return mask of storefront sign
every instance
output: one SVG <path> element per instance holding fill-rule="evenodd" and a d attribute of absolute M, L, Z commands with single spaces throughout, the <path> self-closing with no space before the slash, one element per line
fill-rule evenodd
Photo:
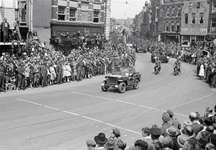
<path fill-rule="evenodd" d="M 207 28 L 181 28 L 181 35 L 192 35 L 203 36 L 207 35 Z"/>

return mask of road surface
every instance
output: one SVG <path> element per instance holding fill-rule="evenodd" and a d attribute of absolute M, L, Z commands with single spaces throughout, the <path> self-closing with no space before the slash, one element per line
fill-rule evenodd
<path fill-rule="evenodd" d="M 133 145 L 136 139 L 142 139 L 141 132 L 142 127 L 150 127 L 154 124 L 161 125 L 162 122 L 161 117 L 163 112 L 170 108 L 174 112 L 175 116 L 181 123 L 188 119 L 188 114 L 193 111 L 197 111 L 202 115 L 204 114 L 206 107 L 212 107 L 216 104 L 215 99 L 216 94 L 214 89 L 209 88 L 206 83 L 198 79 L 195 75 L 196 66 L 185 63 L 182 63 L 182 74 L 175 76 L 172 75 L 174 59 L 170 59 L 169 63 L 162 64 L 162 69 L 159 75 L 154 75 L 153 70 L 154 64 L 150 62 L 150 54 L 137 54 L 136 70 L 142 74 L 142 79 L 139 90 L 130 90 L 123 94 L 119 94 L 114 89 L 107 92 L 101 92 L 100 85 L 105 76 L 99 76 L 84 80 L 80 82 L 76 82 L 66 83 L 62 85 L 55 85 L 44 88 L 32 89 L 28 89 L 24 91 L 11 91 L 4 93 L 0 93 L 0 122 L 0 150 L 70 150 L 74 149 L 79 150 L 86 150 L 86 140 L 93 139 L 100 132 L 104 132 L 108 138 L 111 130 L 114 126 L 120 129 L 122 138 L 127 144 L 127 148 Z"/>

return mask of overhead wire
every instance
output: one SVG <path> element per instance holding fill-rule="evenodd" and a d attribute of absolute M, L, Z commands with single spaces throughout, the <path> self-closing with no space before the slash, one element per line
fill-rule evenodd
<path fill-rule="evenodd" d="M 111 2 L 122 4 L 128 5 L 136 7 L 141 8 L 141 6 L 131 4 L 126 1 L 127 2 L 122 2 L 114 1 L 112 0 Z"/>

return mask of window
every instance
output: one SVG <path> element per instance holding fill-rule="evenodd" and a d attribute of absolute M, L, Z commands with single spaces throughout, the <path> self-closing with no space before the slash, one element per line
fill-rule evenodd
<path fill-rule="evenodd" d="M 180 17 L 181 17 L 181 7 L 180 9 L 179 7 L 177 16 Z"/>
<path fill-rule="evenodd" d="M 65 20 L 65 13 L 66 7 L 62 6 L 58 6 L 58 20 Z"/>
<path fill-rule="evenodd" d="M 197 9 L 200 9 L 200 2 L 197 2 Z"/>
<path fill-rule="evenodd" d="M 176 16 L 175 15 L 175 8 L 173 8 L 172 13 L 172 17 Z"/>
<path fill-rule="evenodd" d="M 93 21 L 94 22 L 99 22 L 99 17 L 100 11 L 98 10 L 94 10 Z"/>
<path fill-rule="evenodd" d="M 76 21 L 76 8 L 70 8 L 69 21 Z"/>
<path fill-rule="evenodd" d="M 185 24 L 188 24 L 188 14 L 185 14 Z"/>
<path fill-rule="evenodd" d="M 158 16 L 158 11 L 159 13 L 158 9 L 156 9 L 155 16 L 156 19 Z"/>
<path fill-rule="evenodd" d="M 170 11 L 168 7 L 166 14 L 166 17 L 169 17 L 169 13 Z"/>
<path fill-rule="evenodd" d="M 169 24 L 167 22 L 166 27 L 166 31 L 169 32 Z"/>
<path fill-rule="evenodd" d="M 216 13 L 216 2 L 212 2 L 212 13 Z"/>
<path fill-rule="evenodd" d="M 174 27 L 174 23 L 172 23 L 171 26 L 171 31 L 174 32 L 175 31 Z"/>
<path fill-rule="evenodd" d="M 19 3 L 19 8 L 20 18 L 21 24 L 22 22 L 26 23 L 26 1 L 23 1 Z"/>
<path fill-rule="evenodd" d="M 211 22 L 211 32 L 216 32 L 216 19 L 212 19 Z"/>
<path fill-rule="evenodd" d="M 193 7 L 193 2 L 190 2 L 189 5 L 189 6 L 190 11 Z"/>
<path fill-rule="evenodd" d="M 200 13 L 200 24 L 203 24 L 203 17 L 204 13 Z"/>
<path fill-rule="evenodd" d="M 180 31 L 180 27 L 179 23 L 177 23 L 176 28 L 176 32 L 179 32 Z"/>
<path fill-rule="evenodd" d="M 192 24 L 195 24 L 195 13 L 192 13 Z"/>

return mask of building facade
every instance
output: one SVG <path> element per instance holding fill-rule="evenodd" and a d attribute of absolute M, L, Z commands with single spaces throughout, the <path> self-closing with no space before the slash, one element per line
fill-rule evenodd
<path fill-rule="evenodd" d="M 209 5 L 207 1 L 208 0 L 184 0 L 183 3 L 181 21 L 181 42 L 188 41 L 191 43 L 193 41 L 203 41 L 207 35 L 209 15 Z"/>
<path fill-rule="evenodd" d="M 148 19 L 149 17 L 149 23 L 150 31 L 153 36 L 156 40 L 161 41 L 161 37 L 163 29 L 164 24 L 163 23 L 163 10 L 162 8 L 163 0 L 150 0 L 150 4 L 151 10 L 147 11 L 149 12 Z"/>
<path fill-rule="evenodd" d="M 163 38 L 165 42 L 171 41 L 178 42 L 179 44 L 180 40 L 181 22 L 181 18 L 183 2 L 182 0 L 164 0 L 163 7 L 163 17 L 164 23 Z"/>
<path fill-rule="evenodd" d="M 110 9 L 110 7 L 106 5 L 107 1 L 103 0 L 52 0 L 51 22 L 51 33 L 59 34 L 63 32 L 73 33 L 77 33 L 78 31 L 82 33 L 86 28 L 91 33 L 96 33 L 103 34 L 105 29 L 105 20 L 106 16 L 105 15 L 106 9 L 104 8 Z"/>
<path fill-rule="evenodd" d="M 216 1 L 214 0 L 210 0 L 209 3 L 209 14 L 208 29 L 208 39 L 211 40 L 216 38 Z"/>

